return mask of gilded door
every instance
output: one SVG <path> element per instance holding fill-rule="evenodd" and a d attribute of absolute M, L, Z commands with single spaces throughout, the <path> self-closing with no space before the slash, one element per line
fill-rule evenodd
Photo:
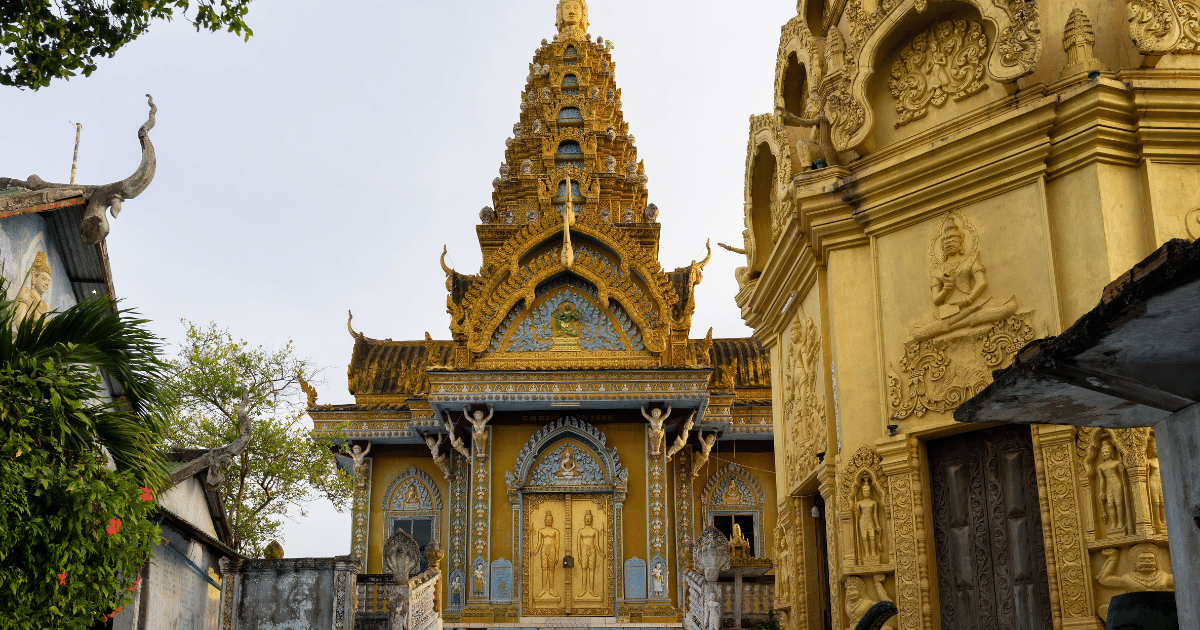
<path fill-rule="evenodd" d="M 525 494 L 524 499 L 523 547 L 524 559 L 522 571 L 523 616 L 613 616 L 613 522 L 612 495 L 598 494 Z"/>
<path fill-rule="evenodd" d="M 930 442 L 929 446 L 934 530 L 943 627 L 959 630 L 1041 630 L 1052 627 L 1042 528 L 1030 428 L 1014 426 L 981 431 Z"/>

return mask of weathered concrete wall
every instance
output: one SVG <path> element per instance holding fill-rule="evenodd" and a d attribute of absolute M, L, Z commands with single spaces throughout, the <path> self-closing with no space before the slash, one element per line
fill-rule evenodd
<path fill-rule="evenodd" d="M 355 556 L 340 556 L 333 558 L 304 558 L 269 560 L 245 560 L 233 562 L 223 562 L 222 619 L 226 621 L 228 630 L 340 630 L 354 627 L 353 596 L 356 576 L 361 567 Z"/>
<path fill-rule="evenodd" d="M 1166 517 L 1170 538 L 1172 566 L 1180 628 L 1200 628 L 1200 482 L 1200 459 L 1196 458 L 1200 450 L 1200 405 L 1192 405 L 1158 424 L 1155 428 L 1161 463 L 1162 486 L 1164 491 Z"/>

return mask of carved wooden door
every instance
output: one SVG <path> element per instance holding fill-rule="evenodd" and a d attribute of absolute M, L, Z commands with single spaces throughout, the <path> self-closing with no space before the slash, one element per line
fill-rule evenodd
<path fill-rule="evenodd" d="M 523 541 L 524 563 L 522 569 L 523 612 L 524 616 L 613 616 L 613 524 L 612 495 L 594 494 L 526 494 L 524 498 Z"/>
<path fill-rule="evenodd" d="M 1030 428 L 1012 426 L 976 432 L 931 442 L 928 447 L 931 474 L 933 518 L 943 628 L 959 630 L 1041 630 L 1052 627 L 1042 528 Z"/>

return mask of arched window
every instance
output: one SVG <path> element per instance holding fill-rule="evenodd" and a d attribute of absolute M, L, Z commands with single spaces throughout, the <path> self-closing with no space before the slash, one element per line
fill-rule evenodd
<path fill-rule="evenodd" d="M 564 52 L 563 58 L 564 60 L 564 65 L 577 65 L 578 55 L 576 49 L 572 46 L 568 46 Z"/>
<path fill-rule="evenodd" d="M 561 167 L 570 165 L 583 168 L 583 154 L 582 149 L 579 143 L 575 141 L 564 141 L 559 145 L 556 156 L 556 166 Z"/>
<path fill-rule="evenodd" d="M 564 107 L 559 113 L 557 122 L 561 126 L 581 126 L 583 123 L 583 118 L 580 109 L 573 107 Z"/>
<path fill-rule="evenodd" d="M 755 249 L 755 260 L 751 261 L 751 271 L 762 271 L 772 251 L 771 214 L 772 196 L 776 167 L 776 159 L 769 146 L 764 142 L 757 147 L 751 173 L 751 226 Z"/>
<path fill-rule="evenodd" d="M 782 95 L 785 109 L 797 116 L 805 118 L 809 88 L 805 66 L 799 62 L 795 53 L 791 53 L 788 58 L 783 80 Z"/>
<path fill-rule="evenodd" d="M 562 93 L 564 95 L 578 95 L 578 80 L 576 76 L 572 74 L 568 74 L 563 77 L 561 85 Z"/>

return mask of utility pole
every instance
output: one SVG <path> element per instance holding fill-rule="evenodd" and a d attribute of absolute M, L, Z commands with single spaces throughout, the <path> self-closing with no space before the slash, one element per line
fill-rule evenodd
<path fill-rule="evenodd" d="M 76 127 L 76 133 L 74 153 L 71 170 L 70 184 L 73 185 L 76 183 L 76 178 L 80 137 L 82 125 L 78 123 L 73 123 Z"/>

